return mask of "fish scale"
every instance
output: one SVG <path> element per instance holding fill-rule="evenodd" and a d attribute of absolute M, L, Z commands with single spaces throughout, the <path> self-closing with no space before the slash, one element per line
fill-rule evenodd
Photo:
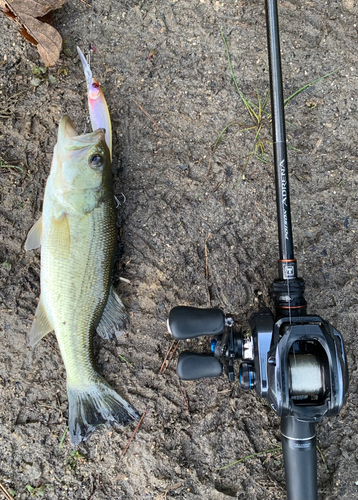
<path fill-rule="evenodd" d="M 86 383 L 86 375 L 91 376 L 93 371 L 90 353 L 93 352 L 90 348 L 95 329 L 101 317 L 108 298 L 109 291 L 111 284 L 111 264 L 114 257 L 115 235 L 115 218 L 113 198 L 107 197 L 112 207 L 107 207 L 102 205 L 83 217 L 69 217 L 71 241 L 70 258 L 61 260 L 51 252 L 52 239 L 50 233 L 43 243 L 42 262 L 43 276 L 49 277 L 50 285 L 42 278 L 41 283 L 42 296 L 48 317 L 56 332 L 65 366 L 75 366 L 68 371 L 71 375 L 71 380 L 74 376 L 83 383 Z M 76 309 L 71 317 L 67 316 L 75 303 Z M 80 235 L 77 239 L 71 235 Z M 77 332 L 75 337 L 70 333 Z M 81 348 L 77 349 L 78 344 Z"/>

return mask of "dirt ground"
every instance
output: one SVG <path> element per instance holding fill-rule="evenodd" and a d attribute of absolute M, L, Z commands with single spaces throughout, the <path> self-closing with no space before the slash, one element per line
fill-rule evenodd
<path fill-rule="evenodd" d="M 222 378 L 180 383 L 175 371 L 177 353 L 188 348 L 209 351 L 208 339 L 180 345 L 164 373 L 159 371 L 172 340 L 165 327 L 169 309 L 178 304 L 221 308 L 243 326 L 261 302 L 272 306 L 269 288 L 276 275 L 278 253 L 270 124 L 265 117 L 260 135 L 265 147 L 267 164 L 250 155 L 256 131 L 239 132 L 239 125 L 230 126 L 214 153 L 212 147 L 219 133 L 231 122 L 253 125 L 237 93 L 231 77 L 219 26 L 226 37 L 238 83 L 245 96 L 254 101 L 256 89 L 263 100 L 269 88 L 264 1 L 164 0 L 92 0 L 93 9 L 79 0 L 69 0 L 53 17 L 66 45 L 58 65 L 44 74 L 33 75 L 42 64 L 36 49 L 20 36 L 14 23 L 1 16 L 0 215 L 0 483 L 19 500 L 36 496 L 48 499 L 223 500 L 231 498 L 250 500 L 286 498 L 281 451 L 257 454 L 280 446 L 279 420 L 265 401 Z M 288 0 L 279 3 L 285 98 L 322 75 L 339 70 L 297 95 L 286 108 L 289 146 L 289 159 L 294 235 L 299 273 L 306 281 L 308 310 L 329 320 L 345 337 L 350 373 L 350 397 L 339 417 L 325 420 L 318 427 L 319 500 L 358 498 L 357 317 L 358 307 L 357 250 L 358 224 L 358 91 L 357 0 L 309 1 Z M 104 88 L 113 123 L 114 139 L 113 173 L 116 194 L 119 200 L 120 253 L 115 272 L 115 284 L 131 314 L 131 330 L 117 342 L 96 340 L 96 357 L 99 369 L 146 417 L 123 459 L 121 455 L 135 427 L 102 427 L 75 451 L 66 435 L 60 450 L 60 441 L 66 430 L 68 411 L 64 368 L 53 333 L 31 350 L 26 341 L 39 295 L 39 251 L 25 252 L 23 246 L 28 230 L 39 217 L 60 116 L 66 112 L 83 131 L 87 118 L 86 89 L 83 72 L 75 51 L 78 44 L 85 52 L 90 42 L 96 47 L 91 67 Z M 249 455 L 248 459 L 224 470 L 219 469 Z"/>

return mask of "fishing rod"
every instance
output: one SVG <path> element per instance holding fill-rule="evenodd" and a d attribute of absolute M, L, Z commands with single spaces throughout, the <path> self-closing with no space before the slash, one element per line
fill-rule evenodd
<path fill-rule="evenodd" d="M 240 331 L 235 331 L 232 318 L 228 317 L 219 309 L 204 309 L 182 306 L 174 307 L 170 312 L 168 320 L 168 330 L 176 340 L 191 339 L 202 336 L 211 336 L 211 354 L 202 354 L 186 351 L 180 354 L 177 366 L 178 376 L 183 380 L 194 380 L 202 378 L 219 376 L 226 371 L 230 381 L 234 381 L 234 360 L 240 360 L 239 376 L 240 386 L 245 390 L 255 390 L 259 396 L 267 399 L 271 407 L 281 419 L 281 435 L 288 500 L 317 500 L 317 466 L 315 425 L 325 416 L 338 415 L 346 400 L 348 392 L 348 370 L 342 335 L 332 326 L 318 315 L 307 315 L 307 306 L 304 296 L 305 285 L 303 279 L 298 277 L 296 260 L 294 256 L 291 218 L 282 78 L 280 51 L 277 0 L 265 0 L 270 76 L 276 197 L 279 245 L 278 277 L 273 284 L 275 315 L 267 308 L 262 308 L 249 319 L 251 334 L 248 338 Z"/>

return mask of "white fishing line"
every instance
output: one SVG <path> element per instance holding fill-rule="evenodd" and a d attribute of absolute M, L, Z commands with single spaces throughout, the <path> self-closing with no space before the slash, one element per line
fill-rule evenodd
<path fill-rule="evenodd" d="M 313 355 L 306 354 L 304 355 L 289 355 L 289 367 L 290 389 L 292 396 L 309 396 L 318 395 L 324 387 L 324 373 L 321 367 L 321 363 L 317 357 Z"/>

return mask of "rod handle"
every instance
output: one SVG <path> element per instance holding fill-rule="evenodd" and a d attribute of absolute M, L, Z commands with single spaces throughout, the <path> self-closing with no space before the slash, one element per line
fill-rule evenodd
<path fill-rule="evenodd" d="M 178 306 L 173 308 L 170 312 L 168 320 L 168 329 L 174 338 L 178 340 L 192 339 L 193 338 L 206 335 L 214 336 L 222 334 L 225 329 L 225 317 L 223 312 L 219 309 L 206 309 L 183 306 Z"/>
<path fill-rule="evenodd" d="M 318 496 L 317 487 L 317 467 L 316 438 L 314 424 L 306 422 L 299 421 L 293 416 L 281 418 L 282 446 L 286 479 L 287 495 L 287 500 L 317 500 Z"/>
<path fill-rule="evenodd" d="M 223 371 L 223 365 L 219 360 L 212 355 L 204 354 L 200 354 L 187 351 L 181 353 L 178 360 L 177 369 L 177 373 L 180 379 L 185 380 L 196 380 L 201 378 L 214 377 L 220 376 Z"/>

